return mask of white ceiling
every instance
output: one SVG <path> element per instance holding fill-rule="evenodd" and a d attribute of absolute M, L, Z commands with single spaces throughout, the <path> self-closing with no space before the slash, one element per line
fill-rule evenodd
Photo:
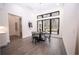
<path fill-rule="evenodd" d="M 23 3 L 19 4 L 25 7 L 27 7 L 32 10 L 36 11 L 40 11 L 49 10 L 50 9 L 59 7 L 61 4 L 57 3 Z"/>

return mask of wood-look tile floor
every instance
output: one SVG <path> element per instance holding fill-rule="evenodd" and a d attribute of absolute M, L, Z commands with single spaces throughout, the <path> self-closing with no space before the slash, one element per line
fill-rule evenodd
<path fill-rule="evenodd" d="M 45 42 L 39 42 L 36 44 L 32 43 L 32 38 L 31 37 L 23 39 L 21 39 L 14 37 L 15 38 L 11 38 L 11 43 L 9 43 L 6 47 L 2 47 L 1 50 L 1 54 L 4 55 L 66 55 L 66 53 L 62 39 L 55 38 L 51 38 L 51 39 L 50 43 L 47 39 Z"/>

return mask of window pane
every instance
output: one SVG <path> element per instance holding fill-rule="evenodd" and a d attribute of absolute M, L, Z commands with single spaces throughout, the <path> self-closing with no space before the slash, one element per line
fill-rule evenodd
<path fill-rule="evenodd" d="M 44 13 L 43 18 L 50 17 L 50 13 L 49 14 L 45 14 Z"/>
<path fill-rule="evenodd" d="M 42 31 L 42 21 L 41 20 L 36 22 L 38 23 L 37 27 L 38 25 L 38 32 L 40 32 L 40 28 Z"/>
<path fill-rule="evenodd" d="M 54 12 L 52 12 L 52 16 L 57 16 L 61 13 L 58 11 Z"/>
<path fill-rule="evenodd" d="M 36 19 L 41 19 L 42 17 L 42 15 L 40 15 L 36 17 L 38 18 Z"/>
<path fill-rule="evenodd" d="M 52 23 L 51 28 L 51 32 L 56 33 L 57 35 L 58 31 L 59 27 L 58 28 L 59 24 L 59 18 L 54 18 L 53 20 L 52 18 L 51 25 Z"/>
<path fill-rule="evenodd" d="M 43 32 L 50 32 L 50 19 L 46 19 L 48 20 L 43 20 Z"/>

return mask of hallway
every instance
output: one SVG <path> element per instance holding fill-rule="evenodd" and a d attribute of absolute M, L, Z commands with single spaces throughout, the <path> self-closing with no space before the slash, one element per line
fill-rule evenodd
<path fill-rule="evenodd" d="M 30 37 L 23 39 L 19 39 L 15 37 L 13 38 L 11 38 L 11 42 L 8 46 L 1 48 L 2 52 L 2 55 L 66 55 L 66 53 L 62 39 L 52 38 L 50 44 L 48 40 L 44 41 L 46 42 L 39 42 L 35 45 L 36 44 L 32 43 L 32 38 Z"/>

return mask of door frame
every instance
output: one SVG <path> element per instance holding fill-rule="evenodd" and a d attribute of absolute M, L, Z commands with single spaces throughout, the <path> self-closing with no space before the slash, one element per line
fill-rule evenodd
<path fill-rule="evenodd" d="M 20 24 L 19 24 L 21 27 L 21 32 L 20 30 L 21 39 L 23 37 L 23 33 L 21 33 L 22 31 L 22 17 L 11 13 L 8 13 L 8 28 L 10 31 L 9 26 L 9 15 L 11 15 L 15 16 L 20 17 L 19 21 L 20 19 Z M 9 36 L 10 38 L 10 33 Z"/>

